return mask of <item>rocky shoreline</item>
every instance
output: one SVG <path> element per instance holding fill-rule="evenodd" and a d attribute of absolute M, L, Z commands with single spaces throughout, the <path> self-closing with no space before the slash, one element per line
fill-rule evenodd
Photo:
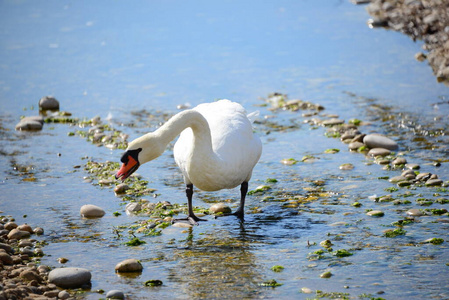
<path fill-rule="evenodd" d="M 39 227 L 33 228 L 27 224 L 17 225 L 12 216 L 2 216 L 0 220 L 0 300 L 7 299 L 66 299 L 73 298 L 67 291 L 59 289 L 54 283 L 49 282 L 48 278 L 50 271 L 49 266 L 39 265 L 39 258 L 44 255 L 43 251 L 38 240 L 32 237 L 35 235 L 39 235 L 43 234 L 43 229 Z"/>
<path fill-rule="evenodd" d="M 427 54 L 421 52 L 416 54 L 416 59 L 420 61 L 427 60 L 429 64 L 432 68 L 438 82 L 442 82 L 449 86 L 449 6 L 446 0 L 373 0 L 371 1 L 355 1 L 356 4 L 369 3 L 366 10 L 374 18 L 368 21 L 369 25 L 373 27 L 383 27 L 401 32 L 411 37 L 414 41 L 421 40 L 424 42 L 423 49 Z"/>

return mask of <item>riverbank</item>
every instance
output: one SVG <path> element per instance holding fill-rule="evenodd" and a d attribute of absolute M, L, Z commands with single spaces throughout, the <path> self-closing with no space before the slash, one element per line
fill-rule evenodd
<path fill-rule="evenodd" d="M 1 215 L 0 222 L 0 272 L 1 276 L 0 293 L 0 300 L 7 299 L 48 299 L 52 298 L 67 299 L 71 297 L 67 291 L 58 289 L 56 285 L 48 282 L 49 267 L 40 264 L 40 259 L 44 254 L 41 247 L 42 243 L 33 237 L 43 234 L 44 230 L 40 227 L 33 228 L 27 224 L 23 224 L 19 225 L 15 223 L 15 219 L 11 216 L 5 216 Z"/>
<path fill-rule="evenodd" d="M 411 37 L 414 41 L 421 40 L 424 42 L 423 49 L 426 53 L 417 53 L 415 57 L 420 61 L 427 60 L 433 71 L 438 81 L 449 85 L 449 7 L 446 1 L 440 0 L 407 0 L 403 1 L 387 0 L 373 0 L 367 7 L 367 11 L 374 18 L 368 22 L 373 27 L 379 26 L 401 32 Z"/>

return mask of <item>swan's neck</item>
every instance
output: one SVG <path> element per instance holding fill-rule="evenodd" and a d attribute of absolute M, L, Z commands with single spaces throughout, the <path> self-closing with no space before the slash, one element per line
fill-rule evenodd
<path fill-rule="evenodd" d="M 157 135 L 161 142 L 166 145 L 172 141 L 185 129 L 190 127 L 193 132 L 194 139 L 193 143 L 195 148 L 199 148 L 212 151 L 211 132 L 208 124 L 205 118 L 198 112 L 194 110 L 187 110 L 177 114 L 174 116 L 157 130 L 153 133 Z"/>

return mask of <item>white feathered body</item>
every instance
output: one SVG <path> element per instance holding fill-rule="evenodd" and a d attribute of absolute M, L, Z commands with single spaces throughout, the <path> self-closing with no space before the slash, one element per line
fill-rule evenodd
<path fill-rule="evenodd" d="M 261 140 L 253 133 L 252 124 L 248 118 L 245 109 L 239 104 L 224 99 L 216 102 L 199 105 L 192 110 L 200 113 L 207 122 L 209 128 L 204 128 L 204 124 L 199 123 L 198 126 L 192 126 L 183 130 L 174 147 L 174 156 L 177 164 L 183 174 L 186 184 L 192 184 L 201 190 L 210 191 L 233 188 L 250 179 L 254 167 L 260 158 L 262 150 Z"/>

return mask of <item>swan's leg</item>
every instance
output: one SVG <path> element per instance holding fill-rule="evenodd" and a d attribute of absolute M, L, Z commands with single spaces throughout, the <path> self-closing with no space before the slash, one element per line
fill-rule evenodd
<path fill-rule="evenodd" d="M 172 223 L 182 220 L 187 220 L 193 225 L 198 225 L 197 221 L 206 221 L 208 220 L 198 218 L 194 213 L 193 210 L 192 200 L 193 196 L 193 184 L 187 184 L 186 187 L 186 194 L 188 201 L 188 217 L 183 219 L 173 219 Z"/>
<path fill-rule="evenodd" d="M 244 219 L 244 210 L 245 200 L 248 190 L 248 182 L 243 182 L 241 185 L 241 190 L 240 188 L 241 194 L 240 206 L 235 213 L 232 214 L 234 215 L 241 219 Z"/>

